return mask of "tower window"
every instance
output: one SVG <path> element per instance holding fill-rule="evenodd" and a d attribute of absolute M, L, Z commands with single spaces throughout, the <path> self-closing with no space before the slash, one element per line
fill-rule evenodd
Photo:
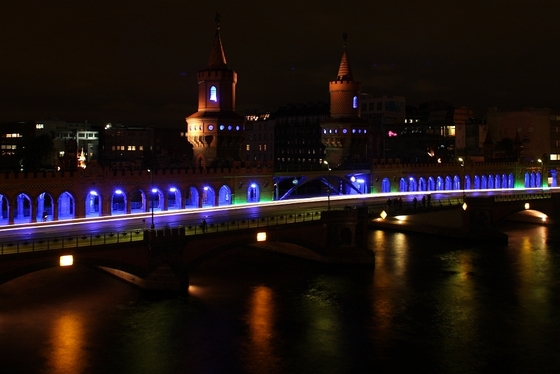
<path fill-rule="evenodd" d="M 210 89 L 210 101 L 215 102 L 217 102 L 217 90 L 215 86 L 211 86 Z"/>
<path fill-rule="evenodd" d="M 353 98 L 352 104 L 354 109 L 357 109 L 358 107 L 358 98 L 359 97 L 355 96 Z"/>

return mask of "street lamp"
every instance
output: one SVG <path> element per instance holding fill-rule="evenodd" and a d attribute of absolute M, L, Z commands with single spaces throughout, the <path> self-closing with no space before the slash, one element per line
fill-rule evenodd
<path fill-rule="evenodd" d="M 466 195 L 465 192 L 465 183 L 466 179 L 465 170 L 465 163 L 463 159 L 464 158 L 458 158 L 458 162 L 459 160 L 461 163 L 462 168 L 463 172 L 462 181 L 463 199 L 463 203 L 465 200 Z"/>
<path fill-rule="evenodd" d="M 153 178 L 153 173 L 150 169 L 146 170 L 150 173 L 151 179 L 150 187 L 151 205 L 151 229 L 153 230 L 155 229 L 154 218 L 154 197 Z"/>
<path fill-rule="evenodd" d="M 544 194 L 544 181 L 545 177 L 544 168 L 544 164 L 541 158 L 537 160 L 541 165 L 541 185 L 540 187 L 542 191 L 543 196 Z M 546 184 L 548 187 L 548 176 L 547 179 L 547 184 Z"/>
<path fill-rule="evenodd" d="M 331 189 L 330 184 L 330 175 L 331 169 L 329 165 L 328 161 L 324 160 L 323 163 L 323 164 L 327 165 L 328 171 L 327 186 L 328 206 L 328 210 L 330 210 L 331 209 L 330 200 Z"/>

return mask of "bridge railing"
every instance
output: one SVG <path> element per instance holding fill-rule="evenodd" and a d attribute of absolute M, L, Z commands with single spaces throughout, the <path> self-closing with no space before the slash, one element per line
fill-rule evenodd
<path fill-rule="evenodd" d="M 541 193 L 535 193 L 529 194 L 525 193 L 521 194 L 501 195 L 494 195 L 494 202 L 503 202 L 512 201 L 527 200 L 544 199 L 548 199 L 552 197 L 552 192 L 543 192 Z"/>
<path fill-rule="evenodd" d="M 152 235 L 161 236 L 171 235 L 184 230 L 178 230 L 179 227 L 184 229 L 185 236 L 247 229 L 251 228 L 266 227 L 320 220 L 321 216 L 320 211 L 306 211 L 275 216 L 255 217 L 237 220 L 217 221 L 209 222 L 204 231 L 200 223 L 187 223 L 178 227 L 167 227 L 156 230 L 145 230 L 137 229 L 126 231 L 91 234 L 77 234 L 45 238 L 29 239 L 18 241 L 8 241 L 0 242 L 0 255 L 5 255 L 52 250 L 69 249 L 141 241 Z"/>

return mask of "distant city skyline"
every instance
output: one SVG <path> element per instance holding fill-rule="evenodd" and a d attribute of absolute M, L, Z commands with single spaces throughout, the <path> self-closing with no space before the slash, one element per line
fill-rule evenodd
<path fill-rule="evenodd" d="M 236 111 L 242 115 L 247 110 L 274 111 L 286 103 L 329 101 L 328 82 L 336 77 L 343 45 L 342 34 L 348 32 L 348 56 L 355 80 L 361 81 L 363 94 L 405 96 L 408 106 L 443 99 L 456 107 L 468 106 L 480 117 L 490 105 L 510 108 L 533 107 L 560 108 L 560 72 L 558 68 L 560 35 L 554 28 L 560 4 L 551 0 L 519 1 L 433 1 L 428 5 L 406 0 L 390 3 L 358 1 L 346 5 L 287 0 L 281 3 L 249 0 L 241 5 L 226 1 L 188 3 L 170 0 L 156 9 L 152 1 L 140 0 L 132 4 L 119 0 L 103 4 L 86 3 L 55 7 L 36 0 L 22 2 L 5 4 L 0 26 L 0 39 L 5 51 L 0 62 L 0 122 L 57 118 L 69 121 L 111 122 L 182 127 L 185 117 L 196 111 L 197 99 L 196 73 L 206 67 L 215 30 L 214 14 L 221 13 L 221 33 L 228 66 L 238 73 Z"/>

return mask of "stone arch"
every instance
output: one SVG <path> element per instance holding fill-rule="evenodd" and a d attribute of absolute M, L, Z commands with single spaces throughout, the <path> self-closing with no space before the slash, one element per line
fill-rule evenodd
<path fill-rule="evenodd" d="M 74 219 L 76 213 L 75 199 L 73 195 L 68 191 L 64 191 L 59 195 L 58 200 L 58 208 L 57 215 L 58 215 L 57 219 L 59 220 L 70 219 Z"/>
<path fill-rule="evenodd" d="M 436 184 L 434 179 L 431 175 L 428 179 L 428 191 L 435 191 L 436 189 Z"/>
<path fill-rule="evenodd" d="M 187 188 L 185 196 L 185 206 L 183 206 L 187 209 L 190 209 L 199 208 L 199 200 L 200 202 L 198 189 L 192 186 Z"/>
<path fill-rule="evenodd" d="M 247 202 L 250 203 L 255 203 L 260 201 L 260 190 L 257 184 L 255 183 L 250 183 L 247 189 Z"/>
<path fill-rule="evenodd" d="M 85 214 L 86 218 L 97 217 L 101 216 L 101 212 L 102 202 L 101 197 L 96 190 L 90 190 L 86 196 L 85 201 Z"/>
<path fill-rule="evenodd" d="M 54 220 L 54 199 L 50 194 L 46 192 L 41 192 L 37 197 L 37 207 L 36 211 L 35 216 L 37 222 L 43 222 L 50 221 Z"/>
<path fill-rule="evenodd" d="M 480 189 L 481 187 L 481 179 L 479 175 L 475 175 L 474 178 L 474 189 Z"/>
<path fill-rule="evenodd" d="M 471 179 L 469 175 L 465 175 L 464 178 L 464 189 L 471 189 Z"/>
<path fill-rule="evenodd" d="M 224 185 L 220 188 L 219 192 L 218 205 L 220 206 L 231 205 L 232 203 L 232 197 L 231 190 L 228 185 Z"/>
<path fill-rule="evenodd" d="M 201 205 L 203 208 L 210 207 L 214 207 L 215 205 L 215 194 L 214 189 L 210 186 L 204 186 L 203 188 L 202 197 L 202 201 Z"/>
<path fill-rule="evenodd" d="M 167 194 L 167 210 L 176 210 L 181 209 L 182 205 L 181 201 L 182 199 L 180 189 L 174 186 L 172 186 L 168 189 Z"/>
<path fill-rule="evenodd" d="M 391 192 L 391 183 L 389 179 L 390 178 L 383 178 L 382 183 L 382 193 L 386 193 Z"/>
<path fill-rule="evenodd" d="M 427 190 L 427 186 L 426 179 L 423 177 L 421 177 L 420 176 L 418 185 L 419 183 L 418 191 L 425 191 Z"/>
<path fill-rule="evenodd" d="M 416 179 L 414 177 L 410 177 L 409 180 L 409 191 L 414 192 L 418 190 L 418 185 Z"/>
<path fill-rule="evenodd" d="M 32 201 L 30 197 L 25 193 L 21 193 L 16 196 L 16 203 L 14 206 L 14 223 L 30 223 L 32 216 Z"/>
<path fill-rule="evenodd" d="M 408 191 L 408 187 L 406 179 L 403 176 L 399 181 L 399 192 L 406 192 Z"/>
<path fill-rule="evenodd" d="M 138 187 L 129 192 L 130 209 L 130 213 L 142 213 L 147 211 L 146 199 L 146 195 L 144 191 Z"/>
<path fill-rule="evenodd" d="M 456 174 L 453 178 L 453 190 L 461 190 L 461 180 L 459 176 L 457 175 Z"/>
<path fill-rule="evenodd" d="M 127 213 L 127 196 L 124 190 L 120 189 L 116 189 L 111 196 L 111 200 L 110 211 L 111 215 L 118 215 Z"/>
<path fill-rule="evenodd" d="M 9 220 L 10 204 L 9 200 L 7 199 L 5 195 L 0 194 L 0 223 L 1 225 L 5 225 L 9 224 Z"/>
<path fill-rule="evenodd" d="M 439 191 L 444 190 L 444 181 L 442 177 L 440 176 L 438 176 L 436 180 L 436 191 Z"/>
<path fill-rule="evenodd" d="M 156 187 L 152 187 L 148 195 L 148 209 L 151 213 L 151 211 L 155 212 L 159 212 L 163 210 L 163 193 Z"/>

